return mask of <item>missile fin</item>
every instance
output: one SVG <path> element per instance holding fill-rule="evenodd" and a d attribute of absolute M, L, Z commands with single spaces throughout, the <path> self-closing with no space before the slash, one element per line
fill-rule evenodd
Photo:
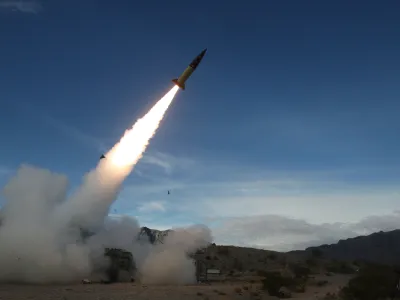
<path fill-rule="evenodd" d="M 183 90 L 185 90 L 185 84 L 183 83 L 179 83 L 178 79 L 176 78 L 177 79 L 173 79 L 172 82 L 173 82 L 179 87 Z"/>

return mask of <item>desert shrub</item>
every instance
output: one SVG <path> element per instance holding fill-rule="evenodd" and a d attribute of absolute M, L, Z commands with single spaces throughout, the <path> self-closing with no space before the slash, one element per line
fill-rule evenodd
<path fill-rule="evenodd" d="M 282 257 L 278 259 L 279 264 L 282 266 L 286 266 L 288 261 L 286 257 Z"/>
<path fill-rule="evenodd" d="M 323 299 L 324 300 L 334 300 L 338 299 L 337 295 L 334 293 L 327 292 Z"/>
<path fill-rule="evenodd" d="M 294 292 L 299 293 L 305 293 L 306 291 L 306 285 L 305 283 L 301 283 L 301 284 L 296 285 L 294 289 L 293 288 Z"/>
<path fill-rule="evenodd" d="M 350 280 L 347 285 L 341 290 L 340 295 L 344 300 L 372 300 L 389 298 L 393 296 L 398 277 L 397 273 L 392 268 L 385 266 L 369 265 L 359 271 L 358 275 Z"/>
<path fill-rule="evenodd" d="M 355 270 L 349 263 L 345 262 L 332 261 L 331 263 L 326 266 L 326 270 L 329 272 L 340 274 L 354 274 L 355 272 Z"/>
<path fill-rule="evenodd" d="M 328 284 L 328 281 L 326 280 L 321 280 L 317 282 L 316 285 L 320 287 L 324 286 Z"/>
<path fill-rule="evenodd" d="M 323 254 L 322 250 L 321 250 L 317 248 L 313 249 L 311 252 L 313 257 L 318 258 L 319 258 L 323 256 Z"/>
<path fill-rule="evenodd" d="M 264 270 L 257 270 L 257 275 L 260 276 L 266 277 L 267 276 L 267 272 Z"/>
<path fill-rule="evenodd" d="M 226 295 L 226 293 L 221 291 L 220 292 L 219 290 L 218 295 Z"/>
<path fill-rule="evenodd" d="M 308 276 L 311 272 L 311 270 L 307 267 L 303 266 L 299 264 L 291 264 L 291 266 L 290 267 L 294 274 L 296 278 L 304 278 L 308 277 Z"/>
<path fill-rule="evenodd" d="M 270 296 L 279 296 L 279 291 L 281 287 L 291 287 L 295 285 L 296 283 L 293 278 L 287 277 L 282 276 L 279 272 L 266 272 L 265 277 L 265 278 L 262 282 L 263 289 L 267 290 Z"/>
<path fill-rule="evenodd" d="M 237 259 L 236 258 L 233 265 L 234 269 L 235 269 L 239 271 L 243 271 L 244 270 L 243 263 Z"/>
<path fill-rule="evenodd" d="M 305 261 L 308 266 L 313 267 L 317 265 L 317 263 L 315 259 L 311 258 L 307 259 L 305 260 L 307 261 Z"/>
<path fill-rule="evenodd" d="M 217 253 L 221 255 L 223 255 L 228 256 L 229 254 L 230 253 L 228 248 L 221 248 L 219 249 L 218 249 Z"/>

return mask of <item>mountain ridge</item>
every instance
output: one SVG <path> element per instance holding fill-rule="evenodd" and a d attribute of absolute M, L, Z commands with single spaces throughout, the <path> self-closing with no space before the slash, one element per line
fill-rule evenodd
<path fill-rule="evenodd" d="M 382 231 L 371 233 L 373 234 L 359 236 L 340 240 L 336 243 L 332 244 L 325 244 L 318 246 L 309 247 L 304 250 L 300 250 L 290 251 L 290 253 L 299 253 L 304 252 L 306 253 L 318 251 L 326 258 L 348 261 L 362 260 L 375 263 L 394 265 L 400 265 L 400 229 L 389 231 Z"/>
<path fill-rule="evenodd" d="M 138 239 L 141 240 L 146 237 L 148 238 L 150 243 L 153 244 L 164 243 L 164 241 L 165 237 L 170 233 L 174 231 L 170 229 L 166 230 L 163 230 L 151 229 L 145 226 L 143 226 L 140 231 L 138 235 Z"/>
<path fill-rule="evenodd" d="M 346 261 L 365 261 L 375 263 L 393 265 L 400 265 L 400 229 L 388 231 L 380 231 L 367 235 L 363 235 L 351 238 L 341 239 L 336 243 L 308 247 L 304 250 L 293 250 L 284 253 L 305 256 L 318 252 L 325 258 Z M 152 229 L 143 225 L 140 229 L 136 238 L 142 241 L 146 239 L 152 244 L 163 243 L 167 235 L 174 231 L 173 229 L 163 230 Z M 81 228 L 81 235 L 84 240 L 95 233 Z M 0 217 L 0 227 L 2 222 Z"/>

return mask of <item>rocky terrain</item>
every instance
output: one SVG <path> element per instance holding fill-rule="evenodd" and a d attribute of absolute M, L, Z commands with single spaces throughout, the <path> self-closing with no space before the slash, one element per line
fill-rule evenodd
<path fill-rule="evenodd" d="M 148 239 L 150 243 L 155 244 L 159 243 L 163 243 L 165 238 L 172 230 L 167 230 L 163 231 L 154 229 L 151 229 L 147 227 L 141 227 L 138 238 L 139 240 Z"/>
<path fill-rule="evenodd" d="M 278 297 L 270 296 L 262 287 L 260 283 L 244 282 L 232 282 L 179 286 L 149 286 L 137 284 L 125 283 L 119 283 L 111 285 L 92 284 L 60 285 L 42 285 L 38 286 L 30 285 L 23 286 L 13 285 L 0 285 L 0 299 L 21 300 L 130 300 L 169 300 L 174 299 L 197 300 L 271 300 L 278 299 Z M 308 292 L 290 295 L 294 299 L 302 300 L 317 299 L 328 299 L 326 295 L 336 292 L 339 286 L 343 285 L 349 278 L 338 276 L 331 279 L 332 283 L 322 287 L 315 285 L 311 287 Z"/>
<path fill-rule="evenodd" d="M 343 288 L 347 286 L 349 281 L 360 280 L 355 286 L 360 286 L 363 290 L 374 289 L 374 282 L 378 282 L 380 291 L 385 285 L 385 294 L 390 293 L 396 282 L 396 272 L 390 269 L 378 269 L 369 273 L 372 277 L 379 273 L 377 278 L 364 280 L 359 273 L 359 269 L 369 265 L 362 260 L 394 265 L 397 261 L 395 253 L 400 247 L 398 242 L 400 231 L 396 230 L 389 232 L 380 232 L 369 235 L 340 241 L 336 244 L 311 247 L 301 251 L 292 251 L 284 253 L 259 249 L 229 246 L 224 246 L 213 244 L 206 248 L 200 249 L 192 257 L 205 269 L 216 269 L 221 271 L 220 275 L 208 278 L 208 282 L 202 280 L 200 284 L 181 286 L 146 286 L 137 281 L 105 285 L 98 283 L 67 285 L 0 285 L 0 299 L 60 299 L 64 300 L 73 299 L 179 299 L 197 299 L 201 300 L 222 299 L 276 299 L 280 298 L 333 300 L 331 299 L 351 299 L 343 297 Z M 161 231 L 142 227 L 136 239 L 146 239 L 155 244 L 164 242 L 165 237 L 172 231 Z M 366 300 L 362 298 L 350 298 Z M 370 294 L 376 292 L 372 290 Z"/>
<path fill-rule="evenodd" d="M 400 229 L 386 232 L 381 231 L 365 236 L 360 236 L 339 241 L 338 243 L 329 245 L 323 245 L 316 247 L 311 247 L 306 249 L 305 252 L 311 252 L 316 250 L 321 251 L 326 258 L 350 261 L 361 260 L 383 264 L 396 265 L 400 265 Z M 294 251 L 291 253 L 300 253 L 304 251 Z"/>
<path fill-rule="evenodd" d="M 235 266 L 237 268 L 241 268 L 240 265 L 244 264 L 251 269 L 265 265 L 266 263 L 271 264 L 271 258 L 277 256 L 278 260 L 287 259 L 298 259 L 303 260 L 308 258 L 313 252 L 317 252 L 326 259 L 334 259 L 347 262 L 362 261 L 372 262 L 381 264 L 400 265 L 400 229 L 386 232 L 381 231 L 369 235 L 340 240 L 335 244 L 315 246 L 302 250 L 291 251 L 286 253 L 281 253 L 272 251 L 249 248 L 228 246 L 209 247 L 207 256 L 197 256 L 210 262 L 210 266 L 231 269 Z M 162 243 L 165 238 L 172 230 L 161 231 L 142 227 L 138 238 L 148 238 L 151 243 Z"/>

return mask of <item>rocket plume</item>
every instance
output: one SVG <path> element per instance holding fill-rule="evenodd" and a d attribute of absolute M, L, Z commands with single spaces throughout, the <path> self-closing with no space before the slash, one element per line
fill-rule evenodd
<path fill-rule="evenodd" d="M 118 193 L 124 180 L 129 174 L 142 156 L 150 140 L 153 136 L 178 90 L 179 86 L 174 86 L 145 116 L 137 121 L 131 129 L 127 130 L 119 142 L 106 154 L 106 158 L 101 160 L 95 169 L 86 174 L 81 185 L 72 196 L 67 197 L 68 180 L 65 176 L 27 165 L 22 165 L 14 176 L 6 185 L 3 190 L 6 201 L 0 212 L 0 282 L 23 282 L 38 283 L 69 282 L 79 280 L 102 270 L 110 264 L 104 257 L 104 247 L 112 247 L 122 248 L 131 252 L 143 281 L 150 283 L 194 283 L 194 266 L 185 253 L 195 250 L 210 243 L 212 239 L 211 232 L 206 228 L 195 227 L 176 232 L 160 247 L 140 243 L 135 239 L 141 228 L 135 219 L 127 217 L 118 221 L 107 218 L 110 206 L 117 198 Z M 88 238 L 83 238 L 81 229 L 91 231 L 94 235 Z M 164 264 L 165 259 L 174 263 Z M 173 270 L 176 276 L 170 277 Z"/>
<path fill-rule="evenodd" d="M 178 90 L 178 86 L 174 86 L 163 98 L 159 100 L 145 116 L 137 121 L 131 129 L 126 131 L 120 142 L 113 147 L 106 156 L 106 157 L 110 159 L 114 165 L 122 168 L 126 168 L 130 171 L 142 156 L 150 140 L 155 133 L 159 125 Z"/>
<path fill-rule="evenodd" d="M 110 206 L 115 199 L 125 178 L 130 174 L 136 164 L 142 156 L 165 114 L 180 87 L 175 86 L 149 110 L 149 112 L 135 123 L 131 129 L 127 130 L 121 139 L 106 155 L 106 159 L 100 160 L 97 168 L 86 175 L 85 182 L 69 201 L 65 202 L 61 208 L 64 216 L 65 210 L 69 210 L 68 218 L 65 222 L 79 223 L 89 228 L 93 228 L 101 226 Z"/>

